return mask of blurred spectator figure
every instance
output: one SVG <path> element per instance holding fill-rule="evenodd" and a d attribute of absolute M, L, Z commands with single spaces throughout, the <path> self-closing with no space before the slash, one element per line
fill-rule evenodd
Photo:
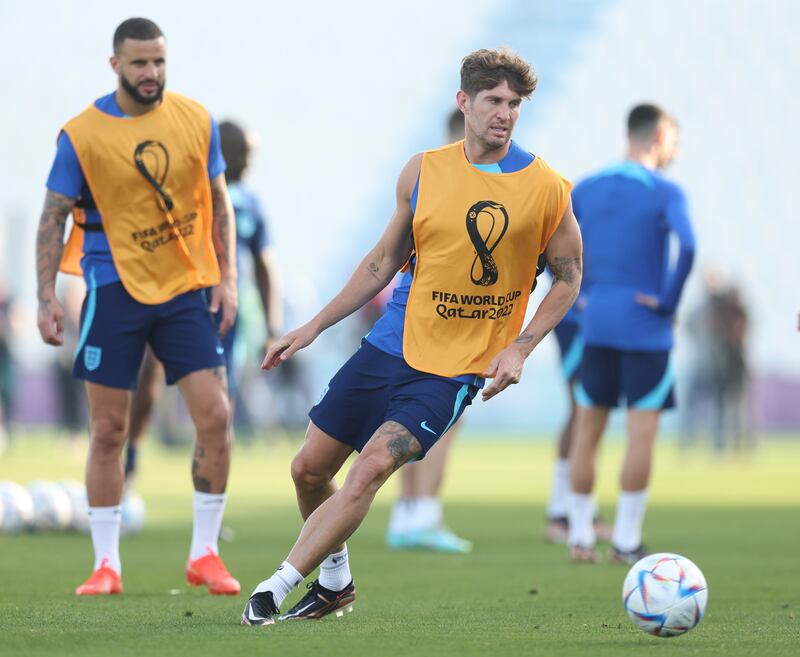
<path fill-rule="evenodd" d="M 0 280 L 0 454 L 5 451 L 10 439 L 10 414 L 13 401 L 14 381 L 13 346 L 14 323 L 12 314 L 14 309 L 13 299 L 7 284 L 4 280 Z"/>
<path fill-rule="evenodd" d="M 689 378 L 683 426 L 683 443 L 687 445 L 694 442 L 698 426 L 704 424 L 711 434 L 713 449 L 720 454 L 731 447 L 737 451 L 752 446 L 747 409 L 749 374 L 746 353 L 748 326 L 748 315 L 739 290 L 736 286 L 729 284 L 719 271 L 711 269 L 704 274 L 705 294 L 703 300 L 690 314 L 687 321 L 687 329 L 693 344 L 692 367 Z"/>

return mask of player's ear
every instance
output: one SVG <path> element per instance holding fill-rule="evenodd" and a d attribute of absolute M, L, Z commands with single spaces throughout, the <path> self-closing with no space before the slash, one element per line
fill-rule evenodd
<path fill-rule="evenodd" d="M 120 62 L 116 55 L 112 55 L 109 59 L 109 63 L 111 67 L 115 74 L 119 75 Z"/>
<path fill-rule="evenodd" d="M 470 99 L 468 94 L 462 90 L 459 90 L 456 95 L 456 103 L 460 110 L 466 115 L 467 115 L 469 111 Z"/>

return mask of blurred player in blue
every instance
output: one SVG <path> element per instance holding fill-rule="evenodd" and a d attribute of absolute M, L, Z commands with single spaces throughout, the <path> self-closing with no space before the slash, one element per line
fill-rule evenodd
<path fill-rule="evenodd" d="M 673 118 L 656 105 L 644 104 L 634 107 L 628 117 L 628 150 L 626 160 L 579 183 L 573 193 L 574 208 L 581 225 L 584 243 L 584 275 L 582 293 L 585 305 L 582 327 L 585 346 L 575 394 L 578 410 L 570 463 L 572 493 L 569 500 L 569 536 L 570 558 L 575 561 L 596 561 L 595 534 L 592 522 L 595 505 L 592 495 L 597 448 L 606 426 L 610 410 L 624 400 L 627 410 L 628 443 L 620 480 L 621 488 L 611 542 L 610 561 L 633 563 L 646 553 L 641 538 L 652 457 L 661 411 L 674 407 L 673 374 L 670 362 L 675 311 L 694 258 L 695 243 L 683 190 L 658 172 L 670 164 L 677 150 L 678 128 Z M 678 252 L 671 255 L 670 240 L 674 238 Z"/>
<path fill-rule="evenodd" d="M 557 445 L 557 457 L 553 469 L 553 475 L 550 495 L 547 508 L 547 523 L 545 534 L 547 540 L 556 543 L 566 543 L 568 534 L 568 501 L 570 486 L 569 453 L 575 426 L 576 407 L 573 386 L 576 380 L 583 352 L 583 341 L 580 329 L 580 299 L 568 312 L 554 330 L 560 353 L 562 374 L 565 380 L 569 403 L 569 413 L 560 433 Z"/>
<path fill-rule="evenodd" d="M 239 281 L 243 280 L 241 273 L 244 269 L 244 256 L 248 256 L 252 263 L 252 271 L 261 303 L 266 323 L 267 343 L 279 335 L 282 319 L 281 301 L 274 257 L 272 253 L 266 216 L 258 198 L 242 181 L 248 165 L 252 147 L 245 130 L 234 122 L 224 121 L 219 124 L 220 148 L 226 164 L 225 177 L 235 215 L 237 268 L 240 273 Z M 132 401 L 130 428 L 125 465 L 126 484 L 130 485 L 138 472 L 138 449 L 154 405 L 163 384 L 162 368 L 149 348 L 140 372 L 138 386 Z M 234 364 L 234 345 L 239 324 L 238 314 L 233 326 L 222 338 L 232 412 L 237 388 Z"/>
<path fill-rule="evenodd" d="M 468 553 L 473 549 L 471 541 L 458 536 L 444 524 L 444 513 L 441 493 L 452 443 L 462 424 L 461 418 L 441 438 L 423 461 L 408 464 L 400 470 L 400 495 L 393 505 L 386 537 L 386 544 L 392 550 L 428 550 L 437 552 L 461 554 Z M 456 107 L 448 118 L 448 144 L 464 138 L 464 114 Z M 406 272 L 402 277 L 397 294 L 407 297 L 412 279 L 410 272 Z"/>

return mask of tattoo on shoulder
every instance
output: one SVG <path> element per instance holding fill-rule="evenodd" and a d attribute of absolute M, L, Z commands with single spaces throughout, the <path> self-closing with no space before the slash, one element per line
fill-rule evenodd
<path fill-rule="evenodd" d="M 391 435 L 387 443 L 387 448 L 393 460 L 393 471 L 395 471 L 411 458 L 421 452 L 421 446 L 416 438 L 404 427 L 398 423 L 393 421 L 389 421 L 384 424 L 381 433 Z"/>

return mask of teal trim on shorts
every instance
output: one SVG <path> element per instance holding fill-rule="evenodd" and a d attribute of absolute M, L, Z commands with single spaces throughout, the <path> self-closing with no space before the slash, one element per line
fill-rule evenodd
<path fill-rule="evenodd" d="M 87 296 L 86 309 L 83 325 L 82 325 L 78 343 L 73 360 L 77 359 L 78 355 L 85 345 L 96 313 L 97 293 L 97 282 L 95 276 L 94 268 L 90 268 L 88 276 L 89 284 L 89 288 Z"/>
<path fill-rule="evenodd" d="M 453 424 L 457 418 L 460 407 L 464 400 L 469 394 L 469 384 L 464 384 L 460 389 L 457 395 L 456 400 L 454 406 L 454 412 L 452 417 L 450 421 L 440 436 L 444 436 Z"/>
<path fill-rule="evenodd" d="M 669 362 L 660 382 L 656 386 L 653 390 L 640 399 L 631 406 L 632 409 L 639 410 L 659 411 L 663 409 L 664 404 L 674 384 L 674 374 L 671 362 Z"/>
<path fill-rule="evenodd" d="M 592 407 L 596 406 L 596 405 L 585 390 L 580 382 L 574 384 L 573 390 L 575 398 L 576 404 L 583 407 Z"/>
<path fill-rule="evenodd" d="M 571 380 L 575 374 L 580 364 L 582 358 L 584 345 L 583 339 L 577 334 L 571 344 L 567 352 L 562 359 L 562 371 L 564 376 L 567 381 Z"/>

